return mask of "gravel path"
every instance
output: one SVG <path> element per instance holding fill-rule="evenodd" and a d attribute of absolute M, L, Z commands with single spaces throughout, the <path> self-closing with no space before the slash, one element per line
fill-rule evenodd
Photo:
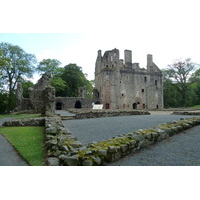
<path fill-rule="evenodd" d="M 9 121 L 13 119 L 13 117 L 8 118 L 0 119 L 0 126 L 2 126 L 2 125 L 5 121 Z"/>
<path fill-rule="evenodd" d="M 56 110 L 55 112 L 56 114 L 60 114 L 62 116 L 75 116 L 75 114 L 69 112 L 64 110 Z"/>
<path fill-rule="evenodd" d="M 123 158 L 118 161 L 109 164 L 109 166 L 200 166 L 200 126 L 198 126 L 191 129 L 178 134 L 168 139 L 162 141 L 143 149 L 139 150 L 136 152 L 134 152 Z"/>
<path fill-rule="evenodd" d="M 4 136 L 0 134 L 0 166 L 29 166 L 18 153 L 14 148 L 7 140 Z M 14 118 L 12 117 L 10 118 L 8 118 L 0 119 L 0 126 L 4 123 L 2 122 L 8 121 Z"/>
<path fill-rule="evenodd" d="M 0 166 L 29 166 L 19 155 L 13 147 L 7 140 L 4 136 L 0 134 Z"/>
<path fill-rule="evenodd" d="M 123 133 L 127 133 L 135 131 L 139 129 L 143 129 L 152 128 L 160 125 L 160 124 L 176 120 L 178 120 L 181 118 L 190 118 L 193 116 L 171 115 L 162 115 L 156 114 L 158 115 L 143 115 L 127 116 L 111 117 L 101 118 L 89 119 L 73 120 L 69 120 L 63 121 L 63 122 L 65 126 L 73 135 L 77 137 L 80 142 L 84 145 L 86 145 L 90 142 L 95 141 L 99 142 L 100 141 L 110 139 Z"/>

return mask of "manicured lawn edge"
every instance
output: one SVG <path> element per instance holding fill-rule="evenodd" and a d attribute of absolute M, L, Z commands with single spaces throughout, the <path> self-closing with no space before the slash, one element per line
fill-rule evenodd
<path fill-rule="evenodd" d="M 0 119 L 9 118 L 21 119 L 22 118 L 37 118 L 42 116 L 40 115 L 34 115 L 30 114 L 32 115 L 28 114 L 18 114 L 14 115 L 10 114 L 11 115 L 0 115 Z"/>
<path fill-rule="evenodd" d="M 200 118 L 193 118 L 161 124 L 160 126 L 148 129 L 140 129 L 131 133 L 123 134 L 108 140 L 100 142 L 94 142 L 90 143 L 86 146 L 84 146 L 79 142 L 77 138 L 72 135 L 68 130 L 64 128 L 61 118 L 57 116 L 44 118 L 45 124 L 45 145 L 47 153 L 47 166 L 97 166 L 106 165 L 111 162 L 115 161 L 127 155 L 132 152 L 142 148 L 144 148 L 155 143 L 168 138 L 183 131 L 198 125 L 200 125 Z M 15 121 L 15 123 L 20 124 L 20 122 Z M 37 119 L 34 120 L 37 122 Z"/>
<path fill-rule="evenodd" d="M 0 128 L 0 132 L 9 142 L 16 150 L 19 154 L 29 165 L 34 166 L 42 166 L 46 164 L 46 154 L 45 143 L 44 128 L 42 127 L 2 127 L 4 128 Z"/>

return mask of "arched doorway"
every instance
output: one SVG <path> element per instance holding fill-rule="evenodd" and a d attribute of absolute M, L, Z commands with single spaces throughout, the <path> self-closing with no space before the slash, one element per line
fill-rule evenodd
<path fill-rule="evenodd" d="M 133 109 L 137 109 L 137 104 L 135 103 L 133 103 L 132 107 L 133 105 Z"/>
<path fill-rule="evenodd" d="M 79 109 L 82 108 L 81 102 L 78 100 L 77 102 L 76 100 L 75 107 L 75 108 Z"/>
<path fill-rule="evenodd" d="M 62 103 L 61 102 L 57 102 L 56 105 L 56 110 L 62 110 Z"/>

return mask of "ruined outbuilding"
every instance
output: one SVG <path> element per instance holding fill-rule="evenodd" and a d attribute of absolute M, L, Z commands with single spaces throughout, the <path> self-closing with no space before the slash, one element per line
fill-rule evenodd
<path fill-rule="evenodd" d="M 21 83 L 18 83 L 17 88 L 17 106 L 15 110 L 15 111 L 19 112 L 24 111 L 28 111 L 34 113 L 41 113 L 42 115 L 49 116 L 53 115 L 55 112 L 55 90 L 54 88 L 50 86 L 51 75 L 49 74 L 43 74 L 41 78 L 39 79 L 38 83 L 33 86 L 35 87 L 30 87 L 28 91 L 29 95 L 29 98 L 24 98 L 23 95 L 23 91 Z"/>
<path fill-rule="evenodd" d="M 41 78 L 39 79 L 37 84 L 34 85 L 34 87 L 30 87 L 28 91 L 29 95 L 29 98 L 24 98 L 23 95 L 23 91 L 21 83 L 18 83 L 17 90 L 17 106 L 15 109 L 16 112 L 22 112 L 24 111 L 34 113 L 41 113 L 41 114 L 46 116 L 50 116 L 55 114 L 55 109 L 60 110 L 65 110 L 69 108 L 92 108 L 92 104 L 93 100 L 87 98 L 87 89 L 88 88 L 84 87 L 79 88 L 79 96 L 77 97 L 55 97 L 55 88 L 50 85 L 51 83 L 51 75 L 49 74 L 43 74 Z"/>
<path fill-rule="evenodd" d="M 102 55 L 101 50 L 98 51 L 98 55 L 96 60 L 95 73 L 95 92 L 94 96 L 97 103 L 103 104 L 105 109 L 156 109 L 163 108 L 163 89 L 162 72 L 156 65 L 153 61 L 153 55 L 147 55 L 147 68 L 140 68 L 138 63 L 132 63 L 132 53 L 129 49 L 124 51 L 124 60 L 120 59 L 119 52 L 118 48 L 105 52 L 103 56 Z"/>

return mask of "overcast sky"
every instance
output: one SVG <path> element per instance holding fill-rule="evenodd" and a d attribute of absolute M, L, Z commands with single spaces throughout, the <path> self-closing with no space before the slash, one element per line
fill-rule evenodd
<path fill-rule="evenodd" d="M 12 1 L 8 0 L 3 3 L 3 8 L 0 14 L 1 18 L 1 27 L 0 42 L 9 42 L 15 45 L 18 45 L 28 53 L 34 53 L 39 61 L 45 58 L 55 58 L 62 62 L 62 67 L 70 63 L 75 63 L 83 68 L 83 72 L 88 74 L 88 79 L 94 79 L 95 60 L 97 56 L 97 52 L 100 48 L 103 54 L 107 50 L 111 50 L 117 47 L 120 51 L 120 58 L 123 59 L 125 49 L 132 50 L 132 62 L 139 62 L 141 67 L 146 67 L 146 54 L 152 54 L 154 62 L 161 68 L 165 68 L 177 58 L 190 58 L 195 62 L 200 63 L 199 46 L 200 48 L 200 33 L 199 24 L 200 14 L 198 1 L 192 0 L 159 0 L 125 0 L 121 1 L 113 0 L 103 0 L 99 1 L 95 0 L 51 1 L 27 1 Z"/>

